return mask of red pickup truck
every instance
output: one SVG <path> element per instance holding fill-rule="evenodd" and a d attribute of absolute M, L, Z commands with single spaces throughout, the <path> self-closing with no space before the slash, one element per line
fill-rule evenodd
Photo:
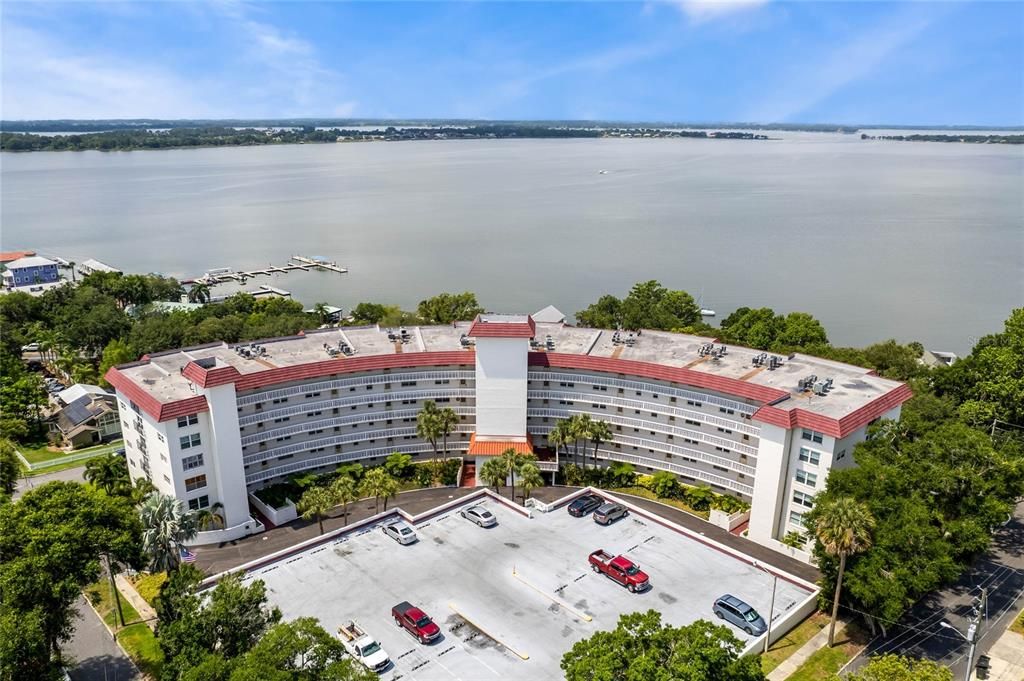
<path fill-rule="evenodd" d="M 420 644 L 427 644 L 439 637 L 441 632 L 438 626 L 423 611 L 407 602 L 402 602 L 393 607 L 392 614 L 397 626 L 402 627 L 419 640 Z"/>
<path fill-rule="evenodd" d="M 649 576 L 641 570 L 639 566 L 624 556 L 613 556 L 603 550 L 597 550 L 590 554 L 589 562 L 595 572 L 602 572 L 609 578 L 626 587 L 632 592 L 643 591 L 649 587 Z"/>

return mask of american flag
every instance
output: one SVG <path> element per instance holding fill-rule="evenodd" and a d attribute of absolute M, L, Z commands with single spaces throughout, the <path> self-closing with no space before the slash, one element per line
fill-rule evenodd
<path fill-rule="evenodd" d="M 193 553 L 186 549 L 183 546 L 180 550 L 180 558 L 181 562 L 186 563 L 195 563 L 197 556 Z"/>

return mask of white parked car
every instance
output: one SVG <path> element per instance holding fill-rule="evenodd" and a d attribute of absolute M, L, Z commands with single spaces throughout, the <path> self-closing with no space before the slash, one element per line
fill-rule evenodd
<path fill-rule="evenodd" d="M 413 529 L 403 522 L 400 521 L 382 526 L 382 531 L 388 536 L 392 538 L 400 544 L 405 545 L 416 542 L 419 539 Z"/>
<path fill-rule="evenodd" d="M 464 509 L 460 513 L 461 516 L 473 522 L 481 527 L 491 527 L 497 525 L 497 518 L 488 510 L 481 506 L 471 506 Z"/>
<path fill-rule="evenodd" d="M 367 668 L 375 672 L 380 672 L 387 668 L 391 663 L 388 655 L 377 641 L 364 630 L 353 620 L 339 627 L 339 634 L 348 653 Z"/>
<path fill-rule="evenodd" d="M 38 342 L 34 342 L 21 347 L 21 352 L 37 352 L 40 350 L 40 346 Z"/>

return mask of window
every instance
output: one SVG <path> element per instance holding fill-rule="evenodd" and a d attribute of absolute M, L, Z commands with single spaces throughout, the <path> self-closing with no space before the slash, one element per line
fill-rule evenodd
<path fill-rule="evenodd" d="M 805 440 L 820 444 L 823 442 L 823 434 L 819 432 L 805 429 L 803 429 L 801 436 L 803 440 Z"/>
<path fill-rule="evenodd" d="M 820 461 L 820 453 L 806 448 L 801 448 L 799 454 L 799 461 L 810 463 L 814 465 L 818 465 Z"/>
<path fill-rule="evenodd" d="M 836 461 L 840 460 L 844 458 L 846 454 L 846 450 L 844 449 L 843 449 L 836 455 L 835 459 Z"/>
<path fill-rule="evenodd" d="M 793 502 L 808 508 L 812 508 L 814 504 L 813 499 L 813 495 L 807 494 L 796 490 L 793 494 Z"/>
<path fill-rule="evenodd" d="M 177 418 L 177 424 L 179 428 L 183 428 L 192 425 L 198 424 L 198 414 L 190 414 L 185 416 L 181 416 Z"/>
<path fill-rule="evenodd" d="M 283 397 L 283 398 L 274 399 L 272 400 L 272 404 L 278 404 L 285 403 L 289 402 L 287 397 Z"/>
<path fill-rule="evenodd" d="M 816 487 L 817 474 L 801 470 L 796 471 L 796 481 L 811 487 Z"/>
<path fill-rule="evenodd" d="M 701 426 L 701 422 L 690 419 L 684 419 L 685 423 L 690 425 L 697 426 Z"/>
<path fill-rule="evenodd" d="M 734 409 L 730 409 L 723 407 L 719 407 L 719 411 L 722 413 L 730 414 L 731 415 L 735 413 Z"/>
<path fill-rule="evenodd" d="M 799 526 L 803 527 L 803 514 L 795 511 L 791 511 L 789 518 L 790 523 Z"/>
<path fill-rule="evenodd" d="M 697 407 L 701 407 L 703 406 L 702 402 L 687 399 L 687 403 L 688 405 Z"/>
<path fill-rule="evenodd" d="M 200 434 L 194 432 L 193 434 L 182 436 L 179 439 L 181 449 L 188 449 L 194 447 L 198 447 L 201 443 Z"/>
<path fill-rule="evenodd" d="M 206 487 L 207 484 L 206 475 L 205 474 L 185 479 L 185 483 L 186 491 L 189 492 Z"/>
<path fill-rule="evenodd" d="M 204 465 L 203 454 L 199 454 L 182 458 L 182 461 L 183 470 L 190 470 Z"/>
<path fill-rule="evenodd" d="M 194 499 L 190 499 L 188 502 L 189 509 L 194 511 L 210 507 L 208 495 L 204 495 Z"/>

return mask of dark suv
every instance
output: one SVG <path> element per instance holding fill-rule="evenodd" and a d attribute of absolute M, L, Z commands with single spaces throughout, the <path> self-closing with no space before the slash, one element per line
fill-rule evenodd
<path fill-rule="evenodd" d="M 604 504 L 604 499 L 594 494 L 584 494 L 570 503 L 567 510 L 569 514 L 575 517 L 582 517 L 595 510 Z"/>
<path fill-rule="evenodd" d="M 604 504 L 594 511 L 593 518 L 596 523 L 603 525 L 608 525 L 617 520 L 627 515 L 627 509 L 620 504 L 610 502 Z"/>
<path fill-rule="evenodd" d="M 713 606 L 714 613 L 720 618 L 728 621 L 752 636 L 759 636 L 767 631 L 767 625 L 761 616 L 748 604 L 732 595 L 726 594 L 716 600 Z"/>

